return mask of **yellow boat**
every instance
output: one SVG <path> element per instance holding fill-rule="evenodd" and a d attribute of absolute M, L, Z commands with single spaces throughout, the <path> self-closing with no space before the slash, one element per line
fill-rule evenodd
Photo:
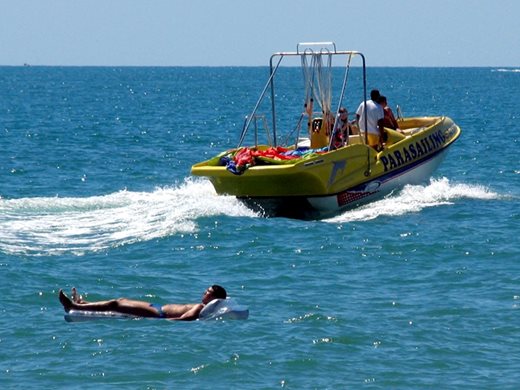
<path fill-rule="evenodd" d="M 192 175 L 208 177 L 218 194 L 234 195 L 256 210 L 260 210 L 267 216 L 282 216 L 300 218 L 322 218 L 376 199 L 406 184 L 418 184 L 427 180 L 440 164 L 448 147 L 460 136 L 460 129 L 450 118 L 442 116 L 428 117 L 397 118 L 400 132 L 386 128 L 387 139 L 381 151 L 369 146 L 366 133 L 356 131 L 344 139 L 342 144 L 334 146 L 336 123 L 338 115 L 330 115 L 330 100 L 327 89 L 332 88 L 332 58 L 338 55 L 348 59 L 338 104 L 338 111 L 342 106 L 352 59 L 357 57 L 362 59 L 363 101 L 366 101 L 366 80 L 365 59 L 361 53 L 352 51 L 338 51 L 333 43 L 307 43 L 298 45 L 296 52 L 273 53 L 270 63 L 270 77 L 251 115 L 246 118 L 238 146 L 221 153 L 213 158 L 193 165 Z M 274 79 L 282 61 L 285 57 L 300 57 L 307 91 L 304 108 L 290 136 L 285 139 L 294 139 L 292 143 L 279 143 L 277 138 L 276 95 L 274 88 Z M 269 101 L 272 130 L 267 129 L 267 117 L 258 113 L 270 89 Z M 266 129 L 266 143 L 259 143 L 259 123 Z M 313 112 L 314 100 L 318 101 L 322 111 L 317 114 Z M 252 133 L 250 146 L 242 146 L 248 134 Z M 300 130 L 307 117 L 307 132 L 302 136 Z M 312 90 L 315 84 L 320 84 L 318 92 Z M 353 129 L 357 130 L 357 123 L 352 123 Z"/>

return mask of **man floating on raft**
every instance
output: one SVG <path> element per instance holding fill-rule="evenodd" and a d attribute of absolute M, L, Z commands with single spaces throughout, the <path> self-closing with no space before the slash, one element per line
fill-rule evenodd
<path fill-rule="evenodd" d="M 104 313 L 107 312 L 119 313 L 121 315 L 150 318 L 162 318 L 170 320 L 191 321 L 199 319 L 202 311 L 209 303 L 215 300 L 224 300 L 228 297 L 225 289 L 218 285 L 212 285 L 205 290 L 202 297 L 201 303 L 177 304 L 167 304 L 163 305 L 142 301 L 123 298 L 92 302 L 88 302 L 78 295 L 75 288 L 72 289 L 72 299 L 65 295 L 65 294 L 60 288 L 59 295 L 59 299 L 64 308 L 65 312 L 70 313 L 71 311 Z"/>

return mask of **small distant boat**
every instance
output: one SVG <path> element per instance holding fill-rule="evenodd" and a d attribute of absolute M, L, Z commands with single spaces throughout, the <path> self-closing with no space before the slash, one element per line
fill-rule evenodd
<path fill-rule="evenodd" d="M 323 218 L 377 199 L 407 184 L 419 184 L 428 179 L 441 163 L 447 149 L 460 135 L 460 128 L 449 118 L 444 116 L 397 118 L 400 133 L 386 128 L 387 140 L 381 151 L 369 146 L 367 134 L 359 131 L 358 124 L 352 122 L 353 134 L 346 136 L 341 145 L 335 145 L 338 113 L 347 97 L 352 100 L 352 94 L 358 93 L 357 103 L 367 100 L 365 56 L 358 51 L 337 51 L 335 43 L 298 43 L 296 52 L 279 52 L 271 56 L 269 78 L 251 114 L 246 117 L 237 147 L 223 152 L 208 160 L 192 165 L 192 175 L 208 177 L 218 194 L 235 196 L 251 208 L 261 211 L 266 216 L 278 216 L 307 219 Z M 287 102 L 287 95 L 275 89 L 275 79 L 279 73 L 276 84 L 294 88 L 283 76 L 288 74 L 280 65 L 286 58 L 299 58 L 303 71 L 304 109 L 297 109 Z M 333 65 L 333 58 L 342 58 L 345 63 L 336 111 L 332 113 L 332 76 L 339 72 Z M 362 61 L 357 70 L 363 72 L 356 78 L 363 84 L 347 96 L 347 87 L 354 58 Z M 282 119 L 278 117 L 278 104 L 290 113 Z M 278 137 L 280 126 L 291 129 L 286 137 Z M 318 113 L 313 111 L 315 101 L 321 109 Z M 267 106 L 267 115 L 260 113 Z M 262 135 L 267 141 L 258 141 Z M 244 147 L 246 139 L 250 142 Z"/>

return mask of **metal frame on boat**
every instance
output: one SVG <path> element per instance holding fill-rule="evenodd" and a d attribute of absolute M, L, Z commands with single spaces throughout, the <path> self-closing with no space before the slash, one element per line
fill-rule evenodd
<path fill-rule="evenodd" d="M 338 51 L 334 42 L 298 44 L 296 52 L 275 52 L 270 59 L 268 80 L 250 115 L 246 117 L 238 144 L 235 148 L 223 152 L 211 159 L 193 165 L 191 174 L 208 177 L 218 194 L 234 195 L 252 208 L 260 210 L 267 216 L 283 216 L 299 218 L 322 218 L 376 199 L 406 184 L 418 184 L 428 179 L 441 162 L 446 150 L 460 135 L 460 129 L 451 119 L 443 116 L 429 117 L 397 118 L 401 132 L 385 129 L 388 139 L 380 151 L 368 145 L 368 133 L 359 131 L 357 124 L 353 123 L 354 132 L 345 138 L 340 145 L 335 143 L 339 115 L 346 93 L 353 59 L 360 58 L 362 88 L 357 88 L 366 110 L 367 90 L 365 56 L 358 51 Z M 275 89 L 275 76 L 279 73 L 283 59 L 300 57 L 304 78 L 304 107 L 299 115 L 294 115 L 294 107 L 286 103 L 284 108 L 292 112 L 292 120 L 296 125 L 290 125 L 291 119 L 283 121 L 283 126 L 291 129 L 281 143 L 278 129 L 280 125 L 277 102 L 280 98 Z M 346 60 L 336 110 L 332 109 L 333 72 L 332 59 L 340 57 Z M 258 111 L 267 99 L 272 129 L 268 129 L 266 116 Z M 265 128 L 267 143 L 259 142 L 259 123 Z M 307 117 L 306 133 L 302 136 L 302 128 Z M 320 107 L 320 112 L 314 112 L 315 103 Z M 365 114 L 363 128 L 367 128 L 367 118 Z M 246 139 L 250 140 L 250 146 L 244 146 Z"/>

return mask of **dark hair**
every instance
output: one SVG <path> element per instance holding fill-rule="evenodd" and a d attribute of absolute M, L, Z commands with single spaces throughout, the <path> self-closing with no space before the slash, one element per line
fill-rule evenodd
<path fill-rule="evenodd" d="M 217 299 L 226 299 L 227 295 L 226 290 L 222 287 L 218 285 L 212 285 L 211 287 L 213 290 L 213 297 Z"/>
<path fill-rule="evenodd" d="M 379 90 L 375 89 L 370 92 L 370 94 L 371 100 L 376 101 L 379 99 L 380 95 L 380 94 Z"/>
<path fill-rule="evenodd" d="M 380 95 L 377 101 L 379 103 L 385 103 L 387 102 L 387 98 L 385 97 L 386 96 Z"/>

